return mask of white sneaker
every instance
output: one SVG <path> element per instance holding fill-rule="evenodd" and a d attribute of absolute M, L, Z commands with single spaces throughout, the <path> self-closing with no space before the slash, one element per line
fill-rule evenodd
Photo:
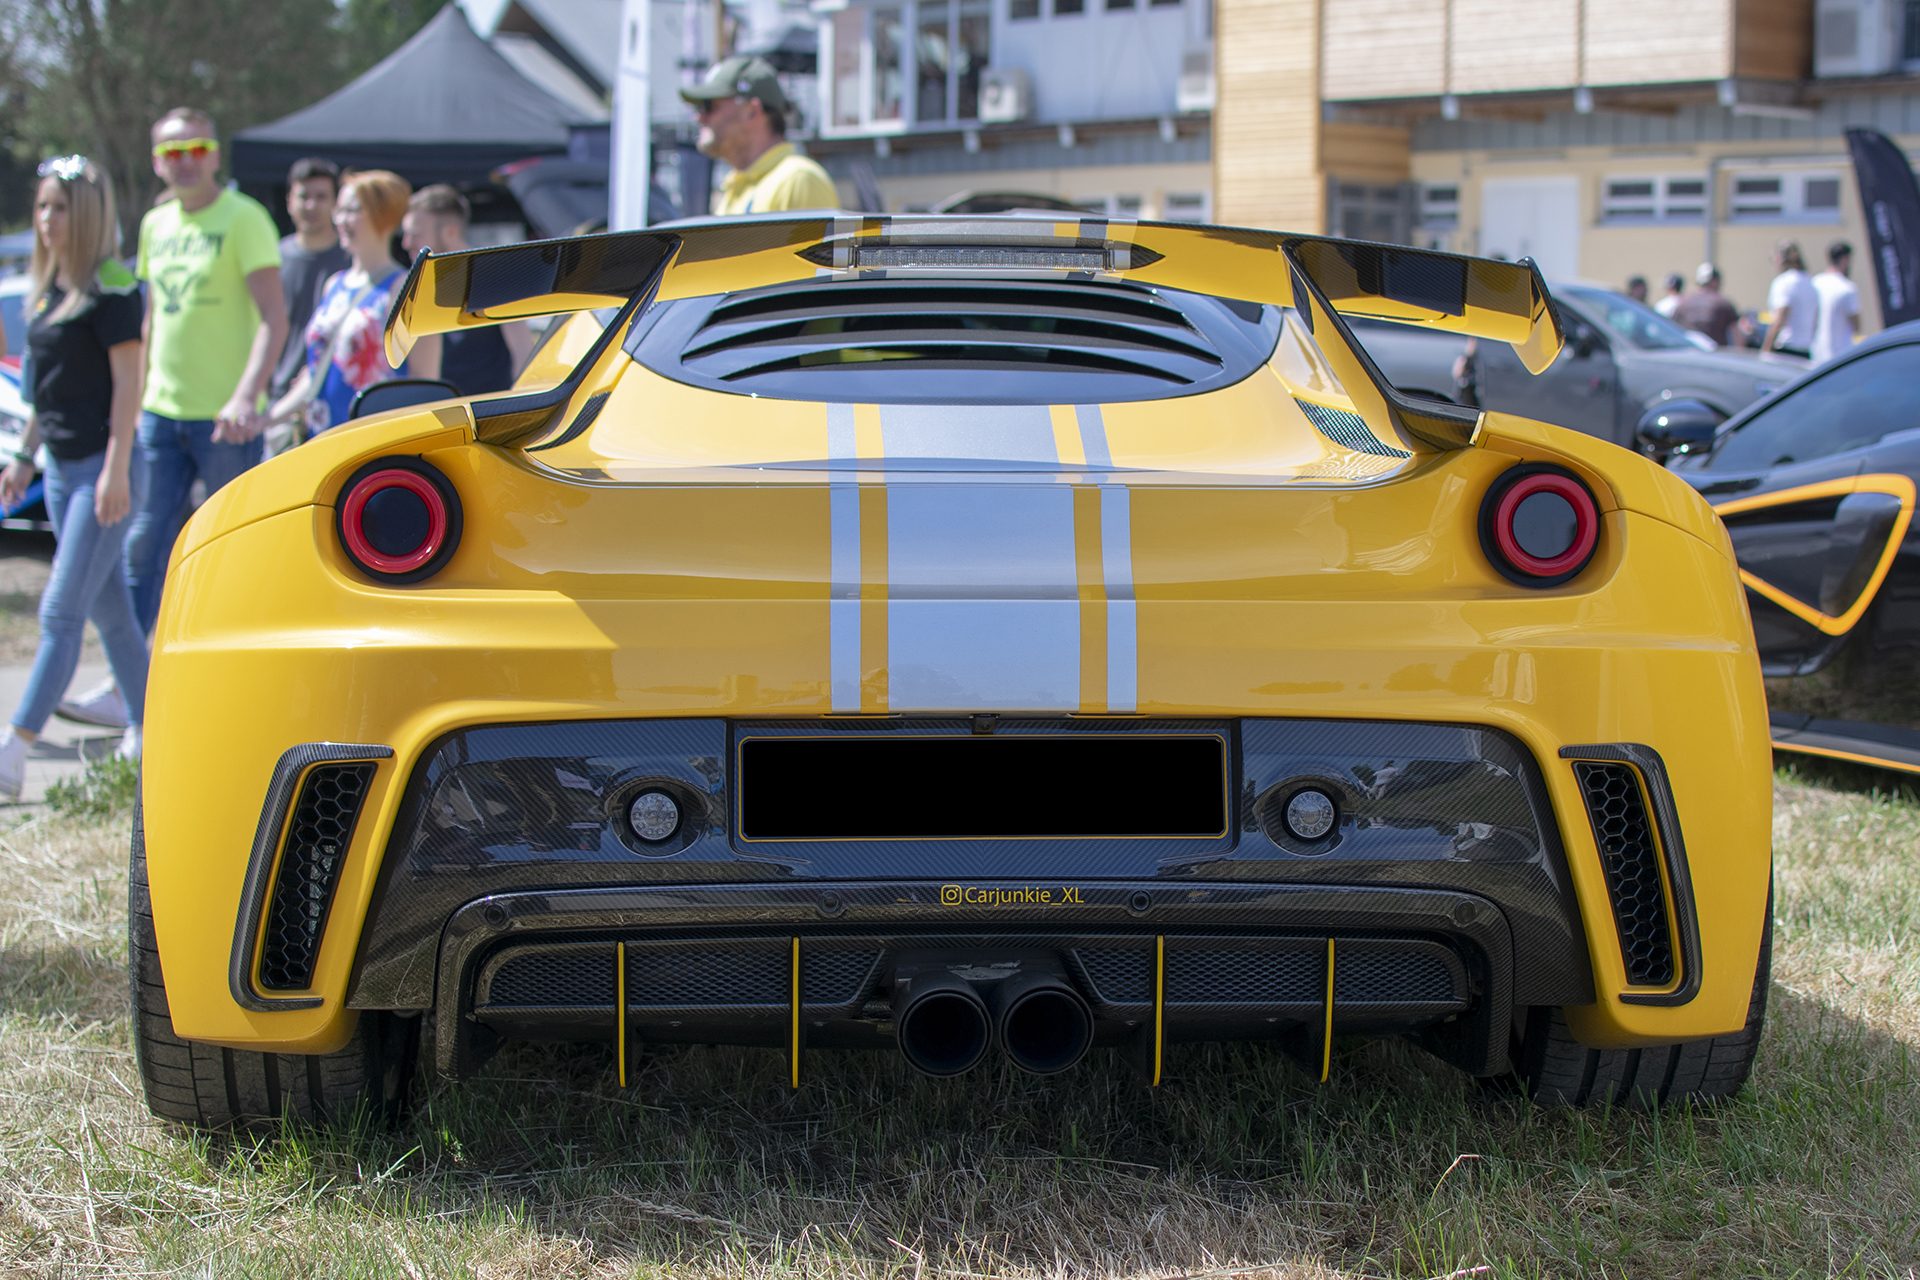
<path fill-rule="evenodd" d="M 30 743 L 16 733 L 12 726 L 8 725 L 0 733 L 0 796 L 17 801 L 23 789 L 25 768 Z"/>
<path fill-rule="evenodd" d="M 139 760 L 143 750 L 143 729 L 141 725 L 135 724 L 127 727 L 115 754 L 117 758 L 125 760 Z"/>
<path fill-rule="evenodd" d="M 113 679 L 109 677 L 74 698 L 63 700 L 57 706 L 55 714 L 64 719 L 79 723 L 114 729 L 127 728 L 126 704 Z"/>

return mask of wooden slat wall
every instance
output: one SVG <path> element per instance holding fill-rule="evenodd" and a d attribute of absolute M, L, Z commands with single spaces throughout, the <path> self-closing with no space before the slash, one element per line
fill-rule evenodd
<path fill-rule="evenodd" d="M 1674 82 L 1718 81 L 1733 74 L 1730 42 L 1734 24 L 1733 0 L 1589 0 L 1587 7 L 1587 84 L 1616 85 Z"/>
<path fill-rule="evenodd" d="M 1735 0 L 1733 75 L 1758 79 L 1795 80 L 1809 76 L 1811 69 L 1813 9 L 1812 0 Z M 1908 21 L 1913 21 L 1911 7 Z"/>
<path fill-rule="evenodd" d="M 1578 7 L 1574 0 L 1453 0 L 1452 91 L 1456 93 L 1482 93 L 1562 87 L 1576 83 Z"/>
<path fill-rule="evenodd" d="M 1410 130 L 1403 127 L 1348 123 L 1327 123 L 1322 126 L 1321 155 L 1324 170 L 1330 177 L 1379 185 L 1398 183 L 1410 179 Z"/>
<path fill-rule="evenodd" d="M 1217 0 L 1215 38 L 1218 103 L 1213 120 L 1216 222 L 1318 233 L 1324 221 L 1324 187 L 1320 163 L 1319 0 Z"/>
<path fill-rule="evenodd" d="M 1451 0 L 1451 70 L 1447 66 L 1449 0 L 1324 0 L 1324 93 L 1330 101 L 1400 98 L 1567 88 L 1582 83 L 1578 0 Z M 1585 0 L 1584 83 L 1597 86 L 1716 81 L 1733 75 L 1786 81 L 1806 76 L 1811 44 L 1811 0 Z"/>
<path fill-rule="evenodd" d="M 1432 96 L 1445 92 L 1446 0 L 1325 0 L 1323 16 L 1323 92 L 1329 100 L 1369 99 Z"/>

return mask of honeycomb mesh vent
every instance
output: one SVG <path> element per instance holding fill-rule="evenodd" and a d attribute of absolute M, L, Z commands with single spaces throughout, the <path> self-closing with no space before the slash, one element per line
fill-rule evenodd
<path fill-rule="evenodd" d="M 1459 999 L 1452 973 L 1440 956 L 1426 951 L 1349 950 L 1341 947 L 1336 953 L 1334 988 L 1336 1006 L 1358 1003 L 1400 1004 L 1411 1003 L 1448 1003 Z"/>
<path fill-rule="evenodd" d="M 295 806 L 267 910 L 260 968 L 260 986 L 269 991 L 305 990 L 310 986 L 314 965 L 330 905 L 365 795 L 376 768 L 372 762 L 318 765 L 308 773 Z"/>
<path fill-rule="evenodd" d="M 802 945 L 802 1002 L 812 1005 L 848 1005 L 866 994 L 867 980 L 879 956 L 879 952 L 858 950 L 811 950 Z"/>
<path fill-rule="evenodd" d="M 523 954 L 509 959 L 493 974 L 488 993 L 489 1006 L 546 1007 L 596 1007 L 610 1010 L 615 1005 L 614 952 L 611 945 L 592 949 Z"/>
<path fill-rule="evenodd" d="M 1152 979 L 1153 953 L 1143 949 L 1088 949 L 1075 952 L 1085 973 L 1095 990 L 1097 999 L 1109 1004 L 1144 1004 L 1152 1001 Z"/>
<path fill-rule="evenodd" d="M 1324 998 L 1324 944 L 1316 950 L 1193 950 L 1169 947 L 1166 959 L 1166 999 L 1169 1004 L 1238 1004 L 1321 1003 Z"/>
<path fill-rule="evenodd" d="M 789 959 L 786 949 L 729 952 L 668 949 L 648 950 L 628 946 L 627 998 L 629 1007 L 784 1006 L 789 1003 Z"/>
<path fill-rule="evenodd" d="M 1617 763 L 1576 762 L 1573 766 L 1589 812 L 1613 909 L 1628 980 L 1630 984 L 1662 986 L 1672 982 L 1675 975 L 1668 916 L 1658 862 L 1658 849 L 1638 779 L 1630 766 Z"/>

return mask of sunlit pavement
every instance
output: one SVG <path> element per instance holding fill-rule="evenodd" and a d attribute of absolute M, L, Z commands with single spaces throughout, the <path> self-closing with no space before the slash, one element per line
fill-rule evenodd
<path fill-rule="evenodd" d="M 36 805 L 44 802 L 46 790 L 54 781 L 81 773 L 85 760 L 105 757 L 116 748 L 122 734 L 118 731 L 71 723 L 56 716 L 49 720 L 42 735 L 30 750 L 24 787 L 17 805 Z M 0 715 L 9 715 L 17 707 L 30 675 L 31 665 L 0 665 Z M 81 664 L 69 687 L 69 694 L 85 691 L 107 675 L 105 663 Z M 16 806 L 0 798 L 0 810 Z"/>

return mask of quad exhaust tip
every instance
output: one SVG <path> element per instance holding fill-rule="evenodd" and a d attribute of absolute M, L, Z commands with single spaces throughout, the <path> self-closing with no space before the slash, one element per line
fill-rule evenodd
<path fill-rule="evenodd" d="M 1084 999 L 1062 980 L 1049 974 L 1035 973 L 1004 980 L 994 994 L 998 1040 L 1012 1063 L 1031 1074 L 1048 1075 L 1066 1071 L 1083 1060 L 1092 1042 L 1093 1016 Z"/>
<path fill-rule="evenodd" d="M 899 1046 L 911 1064 L 925 1074 L 936 1077 L 958 1076 L 975 1067 L 985 1055 L 991 1039 L 987 1007 L 977 991 L 968 983 L 952 975 L 938 972 L 912 979 L 911 992 L 897 1019 Z"/>
<path fill-rule="evenodd" d="M 897 1017 L 898 1044 L 912 1066 L 933 1077 L 958 1076 L 978 1065 L 996 1039 L 1014 1065 L 1032 1074 L 1045 1075 L 1066 1071 L 1084 1059 L 1093 1037 L 1093 1016 L 1085 1000 L 1057 974 L 1031 973 L 1004 979 L 992 992 L 992 1008 L 972 984 L 950 973 L 936 972 L 912 978 L 910 992 Z"/>

